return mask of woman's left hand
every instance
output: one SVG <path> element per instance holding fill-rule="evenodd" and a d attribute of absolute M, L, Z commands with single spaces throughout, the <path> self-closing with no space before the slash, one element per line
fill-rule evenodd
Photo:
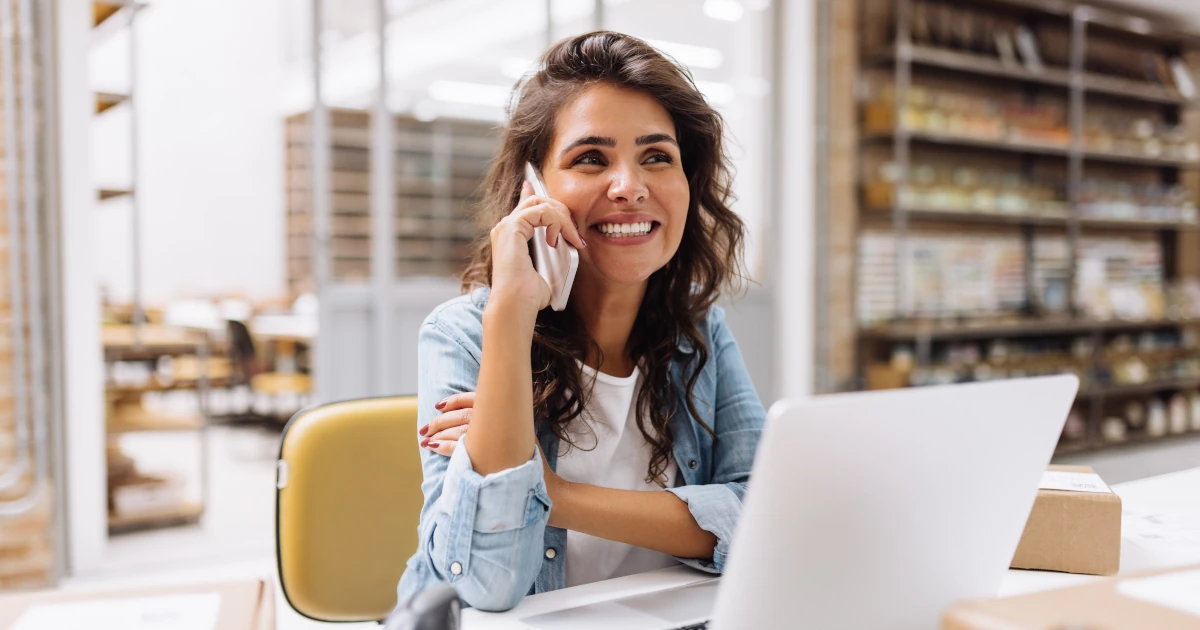
<path fill-rule="evenodd" d="M 451 456 L 458 445 L 459 441 L 467 432 L 470 423 L 475 401 L 476 392 L 465 392 L 448 397 L 435 406 L 441 414 L 419 430 L 422 439 L 420 446 L 447 457 Z"/>
<path fill-rule="evenodd" d="M 422 438 L 420 446 L 447 457 L 451 456 L 462 438 L 467 433 L 473 411 L 476 396 L 475 392 L 466 392 L 448 397 L 438 404 L 437 409 L 441 414 L 420 430 Z M 552 499 L 565 483 L 549 466 L 543 453 L 542 458 L 544 469 L 545 482 Z"/>

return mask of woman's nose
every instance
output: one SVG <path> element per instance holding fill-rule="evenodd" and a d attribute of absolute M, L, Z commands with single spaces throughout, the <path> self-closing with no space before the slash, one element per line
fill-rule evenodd
<path fill-rule="evenodd" d="M 648 195 L 648 190 L 641 176 L 640 170 L 637 165 L 623 166 L 619 165 L 612 169 L 613 174 L 608 193 L 609 199 L 616 203 L 639 203 L 645 201 Z"/>

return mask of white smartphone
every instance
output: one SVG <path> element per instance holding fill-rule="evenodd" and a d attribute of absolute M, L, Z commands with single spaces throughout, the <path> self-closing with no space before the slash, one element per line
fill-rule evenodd
<path fill-rule="evenodd" d="M 555 311 L 565 310 L 578 267 L 579 258 L 577 249 L 560 236 L 557 246 L 550 246 L 547 242 L 547 227 L 536 227 L 532 245 L 533 262 L 535 269 L 548 285 L 551 293 L 550 306 Z M 526 178 L 531 184 L 536 195 L 550 198 L 540 174 L 532 164 L 527 161 L 525 169 Z"/>

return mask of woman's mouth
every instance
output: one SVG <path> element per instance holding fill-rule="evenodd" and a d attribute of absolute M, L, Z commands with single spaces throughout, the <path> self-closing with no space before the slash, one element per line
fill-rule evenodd
<path fill-rule="evenodd" d="M 642 222 L 620 223 L 606 223 L 593 226 L 592 230 L 599 232 L 604 240 L 619 244 L 636 244 L 646 241 L 661 225 L 656 221 L 644 221 Z"/>

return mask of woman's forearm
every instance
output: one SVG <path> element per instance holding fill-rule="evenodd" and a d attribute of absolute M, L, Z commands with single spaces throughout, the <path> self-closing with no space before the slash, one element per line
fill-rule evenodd
<path fill-rule="evenodd" d="M 550 491 L 553 502 L 549 525 L 658 551 L 682 558 L 711 559 L 718 537 L 699 526 L 689 510 L 686 502 L 669 492 L 619 490 L 590 485 L 560 481 Z"/>
<path fill-rule="evenodd" d="M 475 472 L 484 475 L 506 470 L 528 462 L 533 455 L 536 444 L 533 422 L 531 348 L 536 312 L 529 313 L 527 308 L 511 307 L 500 299 L 490 301 L 483 315 L 483 350 L 469 438 L 465 443 Z"/>

